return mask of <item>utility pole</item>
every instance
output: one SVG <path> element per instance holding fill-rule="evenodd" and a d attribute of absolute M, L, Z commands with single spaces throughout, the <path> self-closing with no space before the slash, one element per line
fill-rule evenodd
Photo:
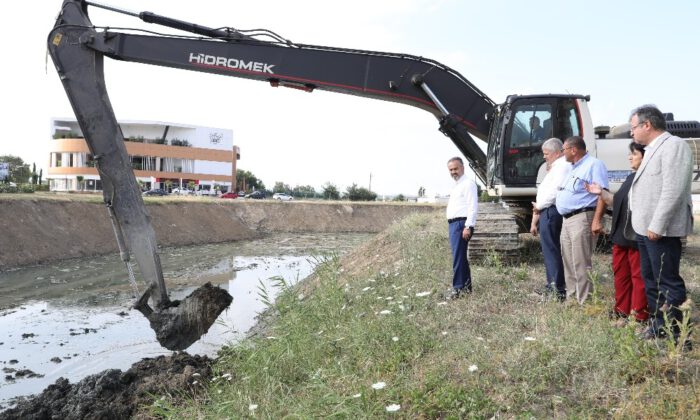
<path fill-rule="evenodd" d="M 368 190 L 371 191 L 372 174 L 370 171 L 369 178 L 369 186 Z"/>

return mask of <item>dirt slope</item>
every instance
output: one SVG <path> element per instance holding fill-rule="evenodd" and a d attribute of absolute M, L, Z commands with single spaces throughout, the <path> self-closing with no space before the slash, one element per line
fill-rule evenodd
<path fill-rule="evenodd" d="M 393 222 L 413 213 L 438 211 L 439 206 L 398 204 L 322 202 L 283 202 L 248 200 L 176 200 L 149 201 L 147 206 L 160 246 L 177 246 L 251 239 L 272 232 L 379 232 Z M 54 198 L 29 196 L 25 198 L 0 198 L 0 270 L 64 259 L 111 253 L 118 251 L 107 212 L 101 203 L 76 197 Z"/>

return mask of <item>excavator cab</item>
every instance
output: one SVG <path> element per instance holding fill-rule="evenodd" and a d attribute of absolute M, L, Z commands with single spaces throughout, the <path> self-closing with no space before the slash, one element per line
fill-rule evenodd
<path fill-rule="evenodd" d="M 487 166 L 489 187 L 493 188 L 497 186 L 503 189 L 523 188 L 528 189 L 535 187 L 538 179 L 538 174 L 544 161 L 541 148 L 543 143 L 554 136 L 562 141 L 571 136 L 582 135 L 582 122 L 576 100 L 584 98 L 579 95 L 559 95 L 529 96 L 510 95 L 505 103 L 497 107 L 494 115 L 495 119 L 489 137 Z"/>

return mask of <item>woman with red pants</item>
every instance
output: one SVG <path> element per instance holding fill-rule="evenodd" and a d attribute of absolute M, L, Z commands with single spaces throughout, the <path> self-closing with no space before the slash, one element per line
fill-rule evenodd
<path fill-rule="evenodd" d="M 608 206 L 612 205 L 613 210 L 610 237 L 613 244 L 613 263 L 615 298 L 615 314 L 621 319 L 616 322 L 616 326 L 623 326 L 631 314 L 637 322 L 645 322 L 648 317 L 644 280 L 641 275 L 640 256 L 635 240 L 627 239 L 624 234 L 625 226 L 630 223 L 628 208 L 628 196 L 631 184 L 644 156 L 644 146 L 633 142 L 629 146 L 630 152 L 628 158 L 632 172 L 614 195 L 595 184 L 587 185 L 587 191 L 598 195 Z M 602 219 L 604 207 L 600 205 L 592 223 L 592 230 L 596 233 L 602 232 Z"/>

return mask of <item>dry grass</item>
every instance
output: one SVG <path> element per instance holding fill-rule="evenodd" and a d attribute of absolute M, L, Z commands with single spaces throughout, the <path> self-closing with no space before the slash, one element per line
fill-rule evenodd
<path fill-rule="evenodd" d="M 207 397 L 184 404 L 161 400 L 151 413 L 181 418 L 261 417 L 265 418 L 384 417 L 395 408 L 391 415 L 406 418 L 489 418 L 493 417 L 538 418 L 696 418 L 700 410 L 700 355 L 696 340 L 693 352 L 679 354 L 668 342 L 650 343 L 636 339 L 634 327 L 613 328 L 606 314 L 612 303 L 610 257 L 596 254 L 594 269 L 599 282 L 594 301 L 582 307 L 544 299 L 530 292 L 540 285 L 545 274 L 535 241 L 528 244 L 520 261 L 505 263 L 495 253 L 473 267 L 474 295 L 455 301 L 444 301 L 443 294 L 450 285 L 450 260 L 444 221 L 436 215 L 417 215 L 397 224 L 341 261 L 333 257 L 319 266 L 314 278 L 301 288 L 288 288 L 271 308 L 266 329 L 240 344 L 223 350 L 215 367 L 219 375 L 206 389 Z M 698 261 L 688 253 L 681 264 L 693 298 L 698 301 Z M 384 381 L 384 389 L 371 387 Z"/>

